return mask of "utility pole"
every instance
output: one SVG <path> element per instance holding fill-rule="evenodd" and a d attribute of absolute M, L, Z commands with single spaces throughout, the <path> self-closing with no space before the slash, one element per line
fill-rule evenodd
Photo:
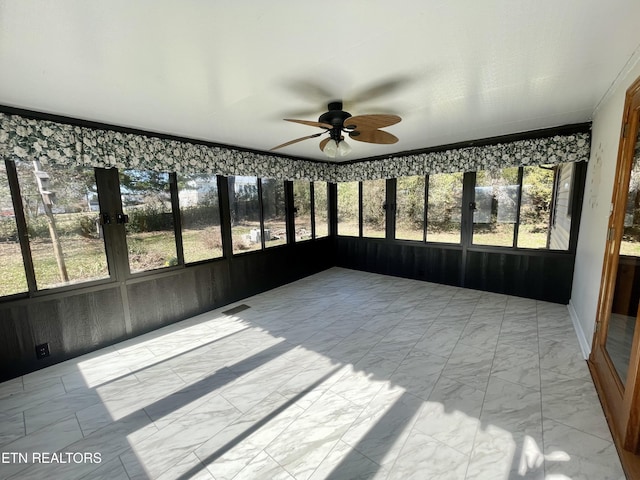
<path fill-rule="evenodd" d="M 50 235 L 59 272 L 62 282 L 68 282 L 69 280 L 61 244 L 59 239 L 54 216 L 52 210 L 52 204 L 54 193 L 49 190 L 50 177 L 47 173 L 41 170 L 40 161 L 33 161 L 34 167 L 34 172 L 39 191 L 42 198 L 44 210 L 48 224 Z"/>

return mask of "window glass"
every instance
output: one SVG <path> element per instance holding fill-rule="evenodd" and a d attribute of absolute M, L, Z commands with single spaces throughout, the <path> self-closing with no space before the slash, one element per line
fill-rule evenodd
<path fill-rule="evenodd" d="M 513 246 L 514 230 L 517 217 L 517 211 L 519 187 L 518 180 L 518 167 L 512 167 L 493 172 L 489 171 L 480 171 L 476 174 L 475 197 L 476 209 L 473 216 L 473 243 L 481 245 Z"/>
<path fill-rule="evenodd" d="M 346 236 L 359 236 L 359 193 L 358 182 L 345 182 L 337 184 L 338 203 L 337 207 L 338 211 L 338 234 Z"/>
<path fill-rule="evenodd" d="M 28 290 L 25 271 L 22 258 L 12 198 L 6 173 L 5 161 L 0 161 L 0 257 L 2 260 L 0 263 L 0 296 L 4 296 L 24 292 Z"/>
<path fill-rule="evenodd" d="M 363 237 L 385 238 L 385 211 L 383 207 L 385 200 L 385 193 L 386 179 L 378 179 L 380 180 L 363 181 Z"/>
<path fill-rule="evenodd" d="M 286 244 L 287 240 L 285 205 L 285 196 L 284 181 L 272 179 L 262 179 L 262 195 L 263 201 L 264 223 L 265 247 L 269 247 L 279 245 Z"/>
<path fill-rule="evenodd" d="M 258 250 L 262 249 L 261 236 L 260 213 L 260 206 L 258 190 L 258 178 L 250 176 L 228 176 L 229 185 L 230 207 L 232 232 L 233 254 L 249 251 Z"/>
<path fill-rule="evenodd" d="M 556 175 L 553 206 L 551 228 L 549 234 L 549 248 L 557 250 L 567 250 L 569 247 L 569 243 L 571 224 L 571 216 L 575 171 L 575 163 L 567 163 L 556 166 Z M 625 219 L 625 227 L 630 226 L 629 221 L 633 222 L 633 216 L 629 217 L 629 213 L 633 213 L 628 210 Z M 621 247 L 621 253 L 625 250 L 625 237 L 623 236 Z"/>
<path fill-rule="evenodd" d="M 314 202 L 315 224 L 315 232 L 316 238 L 319 238 L 328 236 L 328 224 L 329 220 L 328 213 L 328 198 L 327 194 L 328 190 L 328 184 L 325 182 L 314 182 Z"/>
<path fill-rule="evenodd" d="M 177 257 L 170 188 L 170 179 L 168 173 L 136 170 L 125 170 L 120 172 L 120 185 L 123 208 L 123 212 L 130 217 L 125 225 L 130 271 L 134 273 L 177 265 L 178 261 Z"/>
<path fill-rule="evenodd" d="M 429 174 L 427 221 L 427 230 L 426 241 L 431 242 L 461 243 L 461 217 L 463 182 L 463 173 Z"/>
<path fill-rule="evenodd" d="M 411 176 L 397 178 L 396 199 L 396 234 L 394 238 L 408 240 L 424 240 L 425 190 L 425 176 Z"/>
<path fill-rule="evenodd" d="M 221 257 L 223 254 L 220 221 L 219 198 L 218 194 L 217 179 L 215 175 L 201 174 L 183 175 L 179 174 L 177 179 L 182 229 L 183 250 L 185 263 L 189 263 Z"/>
<path fill-rule="evenodd" d="M 295 215 L 294 219 L 295 225 L 295 237 L 296 241 L 308 240 L 312 238 L 311 213 L 311 205 L 310 182 L 299 180 L 295 180 L 293 184 L 294 199 Z"/>
<path fill-rule="evenodd" d="M 632 166 L 628 190 L 624 221 L 624 228 L 620 246 L 620 255 L 635 256 L 640 256 L 640 150 L 637 149 Z M 640 141 L 637 145 L 640 145 Z"/>
<path fill-rule="evenodd" d="M 55 166 L 17 160 L 16 164 L 20 188 L 27 224 L 31 251 L 38 289 L 44 289 L 74 283 L 104 278 L 109 276 L 102 230 L 99 224 L 99 213 L 98 196 L 93 168 Z"/>
<path fill-rule="evenodd" d="M 554 172 L 553 168 L 534 167 L 523 167 L 523 180 L 518 235 L 517 246 L 524 248 L 548 248 L 548 242 L 550 211 L 553 192 Z"/>

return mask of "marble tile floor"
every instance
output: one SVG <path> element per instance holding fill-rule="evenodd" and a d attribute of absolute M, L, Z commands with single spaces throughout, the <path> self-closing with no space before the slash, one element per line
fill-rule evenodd
<path fill-rule="evenodd" d="M 345 479 L 489 479 L 624 479 L 622 469 L 565 306 L 508 296 L 342 269 L 334 268 L 302 280 L 78 358 L 0 384 L 0 479 L 220 479 Z M 243 303 L 251 307 L 229 316 L 223 312 Z"/>

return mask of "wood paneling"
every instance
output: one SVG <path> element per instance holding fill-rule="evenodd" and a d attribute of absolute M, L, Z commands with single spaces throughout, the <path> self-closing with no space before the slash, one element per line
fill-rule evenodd
<path fill-rule="evenodd" d="M 111 285 L 101 290 L 82 293 L 71 291 L 51 299 L 45 297 L 34 299 L 28 303 L 2 305 L 0 309 L 0 381 L 65 360 L 113 343 L 125 338 L 125 328 L 123 318 L 123 307 L 118 288 Z M 51 356 L 41 360 L 35 360 L 35 344 L 49 343 Z"/>
<path fill-rule="evenodd" d="M 447 246 L 409 242 L 386 242 L 374 239 L 347 237 L 337 237 L 337 265 L 342 267 L 421 280 L 513 295 L 559 303 L 567 304 L 570 298 L 574 260 L 574 255 L 568 252 L 532 251 L 499 249 L 487 250 L 470 248 L 466 255 L 466 264 L 463 265 L 463 247 Z"/>
<path fill-rule="evenodd" d="M 337 266 L 378 273 L 452 285 L 460 285 L 460 273 L 462 266 L 462 251 L 460 247 L 444 247 L 406 242 L 386 242 L 381 240 L 350 237 L 338 237 L 336 241 L 337 245 Z"/>
<path fill-rule="evenodd" d="M 506 294 L 564 304 L 568 304 L 571 294 L 571 289 L 575 256 L 569 252 L 529 251 L 476 251 L 470 249 L 467 253 L 467 261 L 465 275 L 465 286 L 469 288 Z"/>
<path fill-rule="evenodd" d="M 81 288 L 28 300 L 18 300 L 0 305 L 0 381 L 33 371 L 166 325 L 301 278 L 333 266 L 334 246 L 331 237 L 299 243 L 189 266 L 169 272 L 163 271 L 125 281 L 132 328 L 130 335 L 126 330 L 124 308 L 120 285 L 115 282 L 91 289 Z M 35 359 L 35 344 L 49 342 L 51 356 L 42 360 Z"/>

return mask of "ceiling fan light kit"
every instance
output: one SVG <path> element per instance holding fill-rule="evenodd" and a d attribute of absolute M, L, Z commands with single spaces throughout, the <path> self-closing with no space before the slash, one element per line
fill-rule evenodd
<path fill-rule="evenodd" d="M 377 144 L 392 144 L 397 142 L 398 138 L 391 134 L 379 129 L 399 123 L 401 119 L 398 115 L 376 114 L 354 116 L 342 110 L 343 106 L 341 101 L 328 103 L 328 111 L 322 114 L 317 122 L 304 120 L 290 119 L 284 119 L 287 121 L 322 128 L 326 131 L 303 137 L 286 142 L 271 149 L 275 150 L 301 141 L 328 133 L 330 137 L 323 139 L 320 143 L 320 149 L 330 158 L 346 156 L 353 148 L 344 141 L 343 132 L 349 135 L 353 140 Z"/>

